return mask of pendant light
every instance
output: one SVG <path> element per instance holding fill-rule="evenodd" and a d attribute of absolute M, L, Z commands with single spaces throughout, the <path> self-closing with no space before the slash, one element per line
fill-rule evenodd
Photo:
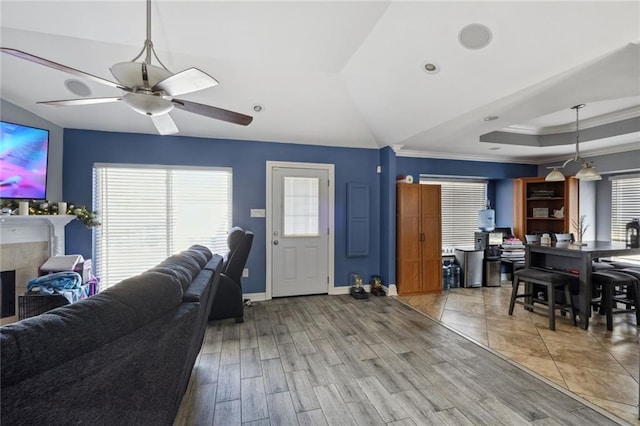
<path fill-rule="evenodd" d="M 561 166 L 547 167 L 553 170 L 545 177 L 545 181 L 564 181 L 566 176 L 559 170 L 567 166 L 567 164 L 573 161 L 582 163 L 582 168 L 576 173 L 575 178 L 587 181 L 592 181 L 601 180 L 602 178 L 595 167 L 590 163 L 581 158 L 579 154 L 579 109 L 583 108 L 586 104 L 578 104 L 570 108 L 576 110 L 576 147 L 575 156 L 569 159 Z"/>

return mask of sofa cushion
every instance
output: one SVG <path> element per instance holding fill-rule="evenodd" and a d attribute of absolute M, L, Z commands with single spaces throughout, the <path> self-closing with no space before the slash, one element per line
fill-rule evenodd
<path fill-rule="evenodd" d="M 193 245 L 187 250 L 183 253 L 191 257 L 198 262 L 200 268 L 203 268 L 210 259 L 212 258 L 213 254 L 207 247 L 200 245 Z"/>
<path fill-rule="evenodd" d="M 181 265 L 175 264 L 173 266 L 165 265 L 161 264 L 152 268 L 145 272 L 146 273 L 152 272 L 164 274 L 168 276 L 172 277 L 177 280 L 181 287 L 184 292 L 189 286 L 193 279 L 192 275 L 192 271 L 185 267 Z"/>
<path fill-rule="evenodd" d="M 92 297 L 73 304 L 64 306 L 35 317 L 4 326 L 0 330 L 0 359 L 12 362 L 2 362 L 0 380 L 2 388 L 13 384 L 89 352 L 105 344 L 128 334 L 174 309 L 181 303 L 183 294 L 181 286 L 174 277 L 162 273 L 148 272 L 125 280 Z"/>
<path fill-rule="evenodd" d="M 177 268 L 181 268 L 186 271 L 187 271 L 188 281 L 189 282 L 193 280 L 201 270 L 201 266 L 199 265 L 198 261 L 188 254 L 181 252 L 181 253 L 173 255 L 169 257 L 156 266 L 162 267 Z M 183 285 L 183 289 L 185 288 Z"/>

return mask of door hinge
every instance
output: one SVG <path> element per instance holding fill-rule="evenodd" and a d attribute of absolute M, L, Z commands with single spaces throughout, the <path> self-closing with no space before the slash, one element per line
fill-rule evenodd
<path fill-rule="evenodd" d="M 329 280 L 329 276 L 327 276 L 327 283 L 328 285 L 330 281 Z"/>
<path fill-rule="evenodd" d="M 327 235 L 330 235 L 330 230 L 331 229 L 327 228 Z"/>

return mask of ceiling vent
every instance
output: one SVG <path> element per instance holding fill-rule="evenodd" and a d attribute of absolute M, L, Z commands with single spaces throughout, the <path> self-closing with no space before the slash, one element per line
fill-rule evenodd
<path fill-rule="evenodd" d="M 481 24 L 474 23 L 466 26 L 459 32 L 458 36 L 460 44 L 467 49 L 476 50 L 486 47 L 492 41 L 492 34 L 489 28 Z"/>

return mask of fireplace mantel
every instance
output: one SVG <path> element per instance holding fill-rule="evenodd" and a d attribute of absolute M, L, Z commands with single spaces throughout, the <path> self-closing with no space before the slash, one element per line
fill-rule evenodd
<path fill-rule="evenodd" d="M 0 244 L 9 244 L 39 241 L 49 241 L 50 256 L 65 254 L 65 234 L 64 229 L 67 224 L 77 217 L 74 215 L 13 215 L 11 216 L 0 216 Z"/>

